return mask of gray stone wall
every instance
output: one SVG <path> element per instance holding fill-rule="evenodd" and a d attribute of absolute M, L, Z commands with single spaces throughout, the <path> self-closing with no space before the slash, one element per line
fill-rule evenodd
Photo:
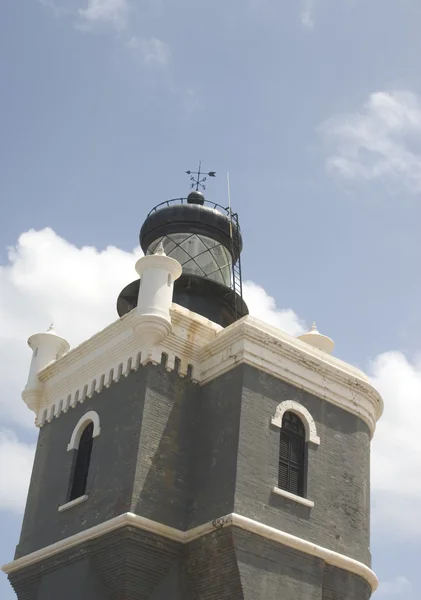
<path fill-rule="evenodd" d="M 368 600 L 371 596 L 371 590 L 368 584 L 361 578 L 341 569 L 335 568 L 330 565 L 325 565 L 323 576 L 323 589 L 322 600 L 342 600 L 344 597 L 344 589 L 346 594 L 345 600 Z"/>
<path fill-rule="evenodd" d="M 94 568 L 92 559 L 89 555 L 76 561 L 71 560 L 55 569 L 49 570 L 40 578 L 38 592 L 36 598 L 48 600 L 58 599 L 63 600 L 89 600 L 103 598 L 108 598 L 108 593 L 105 583 L 101 579 L 99 574 Z"/>
<path fill-rule="evenodd" d="M 368 428 L 360 418 L 249 366 L 241 365 L 201 388 L 188 379 L 159 366 L 150 365 L 133 372 L 41 428 L 21 536 L 15 557 L 24 555 L 129 511 L 181 530 L 186 530 L 232 512 L 238 513 L 369 564 L 369 473 L 370 445 Z M 204 539 L 168 559 L 168 577 L 161 574 L 148 592 L 157 600 L 176 582 L 189 581 L 193 591 L 181 587 L 180 598 L 224 598 L 230 587 L 215 579 L 213 596 L 200 587 L 200 578 L 212 578 L 212 567 L 221 575 L 227 569 L 239 583 L 227 598 L 264 598 L 262 590 L 270 590 L 279 584 L 279 570 L 270 571 L 271 563 L 292 565 L 294 552 L 283 552 L 282 560 L 273 548 L 268 555 L 267 542 L 255 542 L 258 554 L 244 532 L 226 537 L 226 544 L 205 545 Z M 282 400 L 295 400 L 307 408 L 315 420 L 321 445 L 308 447 L 307 495 L 316 505 L 311 509 L 272 493 L 271 489 L 277 482 L 279 429 L 269 425 L 277 406 Z M 67 452 L 67 444 L 80 417 L 90 410 L 98 411 L 101 423 L 101 434 L 95 438 L 87 487 L 88 500 L 66 511 L 58 512 L 57 507 L 67 501 L 74 452 Z M 302 575 L 298 583 L 291 583 L 292 575 L 282 570 L 282 585 L 306 599 L 337 600 L 343 581 L 336 571 L 331 575 L 324 571 L 325 583 L 313 584 L 314 560 L 307 557 L 295 566 Z M 132 552 L 138 553 L 136 543 L 127 538 L 117 548 L 110 537 L 109 554 L 123 556 L 129 573 Z M 355 596 L 342 596 L 348 600 L 370 597 L 354 582 Z M 164 559 L 149 549 L 148 554 L 161 564 Z M 201 553 L 213 558 L 201 563 Z M 95 568 L 106 579 L 97 560 Z M 103 552 L 103 564 L 108 560 Z"/>
<path fill-rule="evenodd" d="M 197 399 L 200 389 L 188 379 L 179 377 L 176 373 L 166 371 L 162 366 L 156 367 L 146 367 L 148 374 L 138 452 L 136 459 L 136 467 L 133 485 L 132 512 L 181 530 L 186 530 L 193 501 L 193 485 L 192 474 L 195 451 L 193 436 L 197 411 Z"/>
<path fill-rule="evenodd" d="M 76 598 L 83 600 L 192 600 L 271 600 L 277 598 L 284 600 L 369 600 L 371 592 L 367 583 L 358 576 L 328 565 L 318 558 L 301 553 L 235 527 L 228 526 L 211 533 L 184 546 L 163 538 L 129 527 L 124 528 L 12 574 L 10 578 L 19 600 L 72 600 Z"/>
<path fill-rule="evenodd" d="M 193 527 L 233 511 L 241 402 L 242 372 L 236 369 L 201 389 L 189 379 L 181 378 L 174 372 L 167 372 L 163 366 L 146 366 L 131 374 L 44 426 L 40 432 L 21 535 L 16 557 L 26 554 L 128 511 L 182 530 Z M 81 416 L 90 410 L 98 411 L 102 432 L 94 441 L 87 487 L 88 500 L 62 513 L 56 509 L 67 501 L 75 451 L 66 451 L 71 435 Z"/>
<path fill-rule="evenodd" d="M 189 526 L 191 528 L 233 512 L 234 508 L 234 503 L 241 405 L 242 383 L 242 369 L 234 369 L 203 387 L 197 403 L 197 414 L 194 427 L 194 455 L 193 486 L 194 499 Z"/>
<path fill-rule="evenodd" d="M 370 440 L 368 427 L 362 420 L 348 412 L 251 367 L 245 365 L 240 367 L 243 371 L 243 385 L 235 502 L 235 512 L 329 548 L 370 565 L 371 559 L 369 548 L 370 530 Z M 277 485 L 279 445 L 279 428 L 272 426 L 270 422 L 278 404 L 285 400 L 293 400 L 305 406 L 314 418 L 321 442 L 319 447 L 308 443 L 307 488 L 307 497 L 314 502 L 314 508 L 309 508 L 271 492 L 272 487 Z"/>
<path fill-rule="evenodd" d="M 250 600 L 257 598 L 275 599 L 280 598 L 306 600 L 323 600 L 323 574 L 326 564 L 317 557 L 305 554 L 250 533 L 235 528 L 234 536 L 240 574 L 245 599 Z M 348 596 L 342 595 L 343 600 L 348 600 Z M 346 592 L 344 587 L 342 593 Z"/>
<path fill-rule="evenodd" d="M 16 557 L 29 553 L 121 514 L 130 511 L 134 476 L 136 468 L 148 369 L 140 369 L 92 397 L 44 426 L 40 431 L 26 507 L 19 544 L 16 551 Z M 96 410 L 100 416 L 101 434 L 94 440 L 87 486 L 88 500 L 64 512 L 58 512 L 58 507 L 68 501 L 69 487 L 75 451 L 67 451 L 67 447 L 74 429 L 81 417 L 90 410 Z"/>
<path fill-rule="evenodd" d="M 238 567 L 235 547 L 231 528 L 218 530 L 187 545 L 185 549 L 185 558 L 182 573 L 182 594 L 183 600 L 242 600 L 244 596 Z"/>

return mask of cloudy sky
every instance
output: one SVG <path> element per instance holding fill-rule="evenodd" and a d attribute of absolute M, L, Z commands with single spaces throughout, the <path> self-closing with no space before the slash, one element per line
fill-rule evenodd
<path fill-rule="evenodd" d="M 237 0 L 211 3 L 197 0 L 3 0 L 0 4 L 0 194 L 2 210 L 0 229 L 0 563 L 10 561 L 17 542 L 37 431 L 31 414 L 20 399 L 30 360 L 26 337 L 55 323 L 57 331 L 75 345 L 116 318 L 115 301 L 120 288 L 133 279 L 138 231 L 148 210 L 162 200 L 187 194 L 189 181 L 183 171 L 195 168 L 199 159 L 218 175 L 206 192 L 209 198 L 226 205 L 226 171 L 230 172 L 232 200 L 240 215 L 245 244 L 243 266 L 248 303 L 254 314 L 296 335 L 315 319 L 320 330 L 336 340 L 335 354 L 367 371 L 385 398 L 385 410 L 373 442 L 372 475 L 372 550 L 375 570 L 382 581 L 375 600 L 416 600 L 421 549 L 421 445 L 418 427 L 421 417 L 421 280 L 419 276 L 421 205 L 421 86 L 419 60 L 421 53 L 421 6 L 419 0 Z M 0 597 L 4 600 L 15 598 L 5 577 L 0 575 Z"/>

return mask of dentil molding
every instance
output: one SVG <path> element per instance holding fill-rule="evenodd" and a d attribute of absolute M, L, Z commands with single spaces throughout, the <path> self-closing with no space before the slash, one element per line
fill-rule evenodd
<path fill-rule="evenodd" d="M 344 362 L 251 316 L 247 316 L 224 329 L 203 317 L 173 303 L 171 313 L 172 333 L 160 343 L 152 347 L 145 346 L 135 334 L 136 316 L 132 311 L 43 369 L 39 374 L 42 391 L 36 411 L 36 425 L 41 426 L 71 409 L 77 405 L 143 365 L 161 363 L 164 359 L 167 370 L 176 370 L 181 377 L 188 376 L 200 385 L 204 385 L 242 363 L 248 364 L 357 415 L 367 423 L 372 435 L 383 408 L 382 399 L 363 372 Z"/>

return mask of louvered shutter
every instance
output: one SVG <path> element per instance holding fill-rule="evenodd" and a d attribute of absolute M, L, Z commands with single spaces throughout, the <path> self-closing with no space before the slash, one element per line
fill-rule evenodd
<path fill-rule="evenodd" d="M 292 493 L 297 495 L 301 495 L 301 487 L 300 483 L 301 479 L 301 474 L 300 470 L 291 466 L 289 472 L 289 483 L 288 490 Z"/>
<path fill-rule="evenodd" d="M 280 435 L 279 459 L 278 482 L 278 487 L 297 495 L 303 495 L 304 489 L 305 448 L 304 429 L 301 422 L 296 416 L 286 412 L 284 417 L 286 426 L 284 428 L 284 420 Z"/>
<path fill-rule="evenodd" d="M 300 466 L 302 461 L 303 447 L 303 443 L 301 438 L 293 436 L 294 435 L 290 434 L 289 445 L 290 450 L 289 453 L 289 459 L 292 465 Z"/>
<path fill-rule="evenodd" d="M 288 486 L 289 459 L 289 435 L 281 429 L 280 436 L 279 466 L 278 477 L 278 487 L 286 490 Z"/>

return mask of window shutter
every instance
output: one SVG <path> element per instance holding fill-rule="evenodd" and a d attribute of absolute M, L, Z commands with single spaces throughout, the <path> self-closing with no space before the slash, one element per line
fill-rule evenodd
<path fill-rule="evenodd" d="M 287 489 L 288 483 L 288 476 L 289 466 L 288 462 L 289 446 L 289 438 L 288 434 L 281 430 L 280 437 L 279 467 L 278 474 L 278 487 L 282 489 Z"/>
<path fill-rule="evenodd" d="M 289 457 L 289 435 L 281 429 L 280 438 L 280 460 L 288 461 Z"/>
<path fill-rule="evenodd" d="M 297 495 L 303 495 L 304 491 L 305 446 L 305 432 L 304 427 L 301 421 L 294 413 L 285 413 L 280 434 L 278 481 L 278 487 Z"/>
<path fill-rule="evenodd" d="M 290 436 L 290 452 L 289 457 L 291 464 L 300 466 L 302 461 L 303 447 L 303 441 L 299 438 L 295 438 L 292 436 Z"/>
<path fill-rule="evenodd" d="M 292 493 L 297 495 L 301 495 L 301 489 L 300 483 L 301 475 L 300 470 L 292 467 L 290 469 L 290 473 L 288 490 Z"/>

